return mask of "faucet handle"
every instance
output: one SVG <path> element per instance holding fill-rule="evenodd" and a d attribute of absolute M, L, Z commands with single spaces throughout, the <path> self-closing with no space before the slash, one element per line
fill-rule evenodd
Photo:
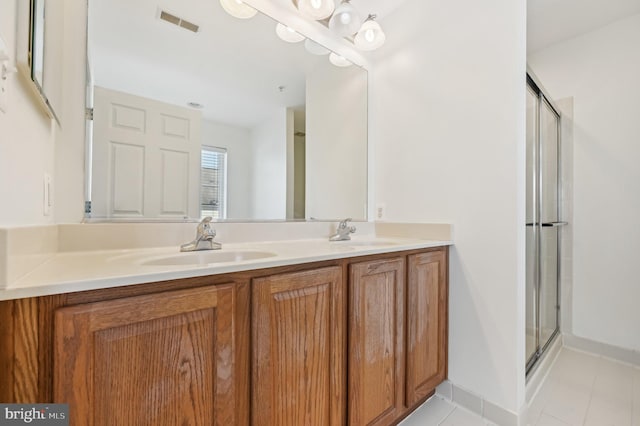
<path fill-rule="evenodd" d="M 212 238 L 216 236 L 216 232 L 215 229 L 211 228 L 211 225 L 212 217 L 209 216 L 202 219 L 197 228 L 197 236 L 200 237 L 208 237 Z"/>
<path fill-rule="evenodd" d="M 351 222 L 352 220 L 352 218 L 347 218 L 345 219 L 339 223 L 339 228 L 342 229 L 346 228 L 348 224 L 348 222 Z"/>

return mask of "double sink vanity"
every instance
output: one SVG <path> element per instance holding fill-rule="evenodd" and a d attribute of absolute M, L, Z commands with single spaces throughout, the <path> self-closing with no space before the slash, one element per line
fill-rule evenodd
<path fill-rule="evenodd" d="M 118 224 L 62 226 L 57 233 L 59 251 L 0 291 L 0 401 L 21 403 L 52 402 L 69 403 L 71 425 L 99 424 L 334 425 L 390 425 L 398 422 L 428 398 L 447 375 L 447 328 L 449 227 L 445 225 L 408 225 L 361 223 L 350 241 L 330 241 L 323 229 L 335 229 L 335 224 L 273 223 L 256 232 L 261 241 L 231 233 L 242 225 L 221 224 L 222 250 L 179 252 L 179 245 L 160 247 L 121 247 L 95 241 L 122 226 L 122 245 L 153 230 L 154 224 L 122 225 Z M 180 224 L 181 233 L 193 232 L 194 224 Z"/>

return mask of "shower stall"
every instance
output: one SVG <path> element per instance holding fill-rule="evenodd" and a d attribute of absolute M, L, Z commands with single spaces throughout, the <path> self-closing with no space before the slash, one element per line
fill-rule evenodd
<path fill-rule="evenodd" d="M 561 221 L 560 200 L 561 195 L 560 166 L 560 114 L 531 76 L 527 74 L 527 126 L 526 149 L 526 372 L 529 374 L 559 331 L 560 229 L 567 223 Z"/>

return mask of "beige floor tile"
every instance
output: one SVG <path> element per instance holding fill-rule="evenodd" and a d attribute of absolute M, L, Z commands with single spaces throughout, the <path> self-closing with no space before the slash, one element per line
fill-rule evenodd
<path fill-rule="evenodd" d="M 458 407 L 439 425 L 444 426 L 486 426 L 491 424 L 484 420 L 476 414 Z"/>
<path fill-rule="evenodd" d="M 545 413 L 542 413 L 537 423 L 536 422 L 536 426 L 567 426 L 567 423 L 562 422 L 562 421 L 551 416 Z"/>
<path fill-rule="evenodd" d="M 548 414 L 570 425 L 582 425 L 585 419 L 590 400 L 591 392 L 591 388 L 585 385 L 581 385 L 571 381 L 554 381 L 547 402 L 544 407 L 543 411 Z"/>
<path fill-rule="evenodd" d="M 631 402 L 624 398 L 624 400 L 618 399 L 612 396 L 604 397 L 600 395 L 594 395 L 590 402 L 585 421 L 585 426 L 631 426 L 632 416 L 632 409 Z"/>
<path fill-rule="evenodd" d="M 453 404 L 446 401 L 441 398 L 434 396 L 398 425 L 401 426 L 437 426 L 456 408 Z"/>

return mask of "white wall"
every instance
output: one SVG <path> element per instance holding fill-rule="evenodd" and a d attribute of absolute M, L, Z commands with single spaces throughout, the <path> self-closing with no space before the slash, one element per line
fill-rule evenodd
<path fill-rule="evenodd" d="M 7 88 L 8 92 L 7 109 L 5 113 L 0 112 L 0 226 L 38 224 L 52 223 L 54 218 L 53 213 L 49 216 L 43 215 L 43 178 L 45 172 L 54 175 L 54 156 L 53 123 L 44 113 L 33 98 L 22 76 L 13 74 L 8 77 Z M 0 34 L 9 50 L 13 65 L 15 65 L 17 34 L 17 0 L 0 0 Z"/>
<path fill-rule="evenodd" d="M 56 90 L 63 95 L 55 108 L 62 125 L 54 124 L 44 113 L 31 93 L 24 78 L 15 74 L 9 77 L 9 90 L 8 112 L 0 114 L 0 197 L 0 225 L 18 225 L 60 222 L 80 222 L 83 216 L 84 183 L 84 66 L 86 3 L 81 0 L 64 1 L 64 31 L 60 36 L 64 44 L 56 53 L 62 55 L 63 77 Z M 10 48 L 12 57 L 25 58 L 28 38 L 28 2 L 13 0 L 0 0 L 0 34 Z M 44 173 L 51 175 L 53 180 L 53 208 L 49 216 L 43 215 L 43 183 Z"/>
<path fill-rule="evenodd" d="M 487 2 L 460 0 L 444 2 L 408 0 L 398 11 L 383 20 L 385 30 L 390 36 L 375 58 L 372 75 L 371 102 L 375 149 L 376 203 L 386 203 L 388 221 L 453 223 L 455 246 L 451 249 L 450 280 L 449 378 L 454 384 L 480 395 L 489 401 L 515 413 L 523 406 L 525 378 L 524 369 L 524 187 L 525 141 L 526 5 L 524 0 L 494 0 Z"/>
<path fill-rule="evenodd" d="M 640 14 L 531 54 L 528 59 L 530 66 L 554 98 L 574 97 L 574 117 L 573 260 L 573 334 L 590 339 L 630 349 L 640 350 L 640 311 L 638 307 L 640 289 L 636 266 L 640 252 L 640 168 L 638 164 L 640 160 L 640 82 Z"/>
<path fill-rule="evenodd" d="M 273 117 L 251 130 L 251 142 L 254 149 L 253 162 L 253 178 L 252 217 L 262 219 L 286 219 L 287 209 L 287 109 L 283 108 L 275 113 Z"/>
<path fill-rule="evenodd" d="M 85 84 L 86 62 L 86 28 L 87 0 L 64 0 L 64 19 L 65 23 L 63 37 L 64 41 L 63 58 L 64 70 L 62 82 L 62 107 L 59 113 L 62 125 L 56 127 L 55 172 L 54 180 L 55 198 L 55 223 L 77 223 L 83 220 L 84 214 L 85 188 Z"/>
<path fill-rule="evenodd" d="M 320 219 L 333 219 L 347 217 L 362 219 L 366 218 L 367 187 L 367 164 L 364 160 L 367 156 L 367 73 L 358 67 L 338 68 L 327 61 L 320 64 L 307 76 L 306 93 L 306 218 L 313 217 Z"/>
<path fill-rule="evenodd" d="M 202 144 L 227 149 L 227 217 L 233 219 L 240 219 L 251 218 L 251 205 L 253 178 L 253 157 L 250 131 L 247 129 L 209 121 L 203 119 L 202 126 Z"/>

